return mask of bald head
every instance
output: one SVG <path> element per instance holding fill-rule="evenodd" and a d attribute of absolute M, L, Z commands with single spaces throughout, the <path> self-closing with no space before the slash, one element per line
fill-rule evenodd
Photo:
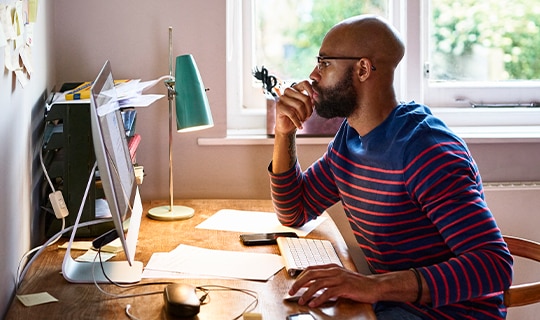
<path fill-rule="evenodd" d="M 349 56 L 359 56 L 369 58 L 379 71 L 382 68 L 388 68 L 392 71 L 395 69 L 403 57 L 405 50 L 403 42 L 397 30 L 386 21 L 379 17 L 371 15 L 362 15 L 349 18 L 337 24 L 328 32 L 323 41 L 321 48 L 321 54 L 327 54 Z"/>

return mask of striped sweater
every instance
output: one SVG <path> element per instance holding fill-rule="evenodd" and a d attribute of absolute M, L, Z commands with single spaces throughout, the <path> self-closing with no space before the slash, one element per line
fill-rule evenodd
<path fill-rule="evenodd" d="M 464 142 L 453 133 L 424 106 L 411 103 L 397 106 L 386 120 L 368 134 L 362 137 L 345 121 L 328 147 L 327 152 L 303 173 L 298 164 L 287 172 L 277 175 L 270 173 L 272 198 L 280 223 L 289 226 L 299 226 L 316 217 L 337 201 L 342 201 L 352 229 L 374 273 L 380 273 L 417 268 L 427 281 L 432 301 L 429 305 L 402 304 L 402 306 L 427 319 L 500 319 L 505 317 L 506 309 L 502 302 L 502 291 L 510 286 L 512 275 L 512 258 L 484 198 L 481 179 L 477 167 Z"/>

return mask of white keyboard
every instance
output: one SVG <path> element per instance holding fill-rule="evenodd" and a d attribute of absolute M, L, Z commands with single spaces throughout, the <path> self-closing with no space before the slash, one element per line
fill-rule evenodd
<path fill-rule="evenodd" d="M 285 237 L 277 237 L 277 243 L 285 264 L 285 267 L 290 276 L 295 277 L 309 266 L 330 264 L 334 263 L 340 266 L 343 266 L 333 246 L 329 240 Z"/>

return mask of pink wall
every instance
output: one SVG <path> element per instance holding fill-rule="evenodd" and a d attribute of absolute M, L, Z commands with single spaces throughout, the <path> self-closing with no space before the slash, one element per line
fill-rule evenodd
<path fill-rule="evenodd" d="M 272 145 L 202 146 L 197 145 L 197 137 L 225 137 L 226 130 L 226 0 L 189 1 L 185 0 L 163 0 L 151 2 L 139 0 L 98 0 L 94 1 L 72 0 L 55 0 L 55 26 L 56 78 L 59 83 L 66 81 L 80 81 L 93 79 L 106 59 L 110 59 L 116 78 L 141 78 L 146 81 L 168 73 L 168 27 L 173 26 L 175 55 L 192 53 L 197 61 L 205 85 L 210 88 L 208 95 L 216 126 L 209 130 L 186 134 L 174 134 L 174 144 L 175 198 L 270 198 L 266 169 L 272 154 Z M 143 136 L 137 159 L 145 168 L 146 175 L 141 191 L 143 199 L 166 199 L 168 195 L 168 155 L 167 100 L 163 99 L 148 109 L 139 109 L 137 131 Z M 475 144 L 470 147 L 479 164 L 485 181 L 518 180 L 540 180 L 540 143 L 529 144 Z M 299 146 L 299 152 L 301 164 L 306 167 L 320 156 L 326 149 L 325 144 Z M 154 88 L 154 92 L 165 93 L 164 87 L 160 85 Z"/>

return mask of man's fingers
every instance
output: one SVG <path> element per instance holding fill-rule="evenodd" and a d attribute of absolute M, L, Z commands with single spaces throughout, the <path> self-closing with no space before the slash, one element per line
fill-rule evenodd
<path fill-rule="evenodd" d="M 296 83 L 290 87 L 292 88 L 298 91 L 298 92 L 306 94 L 310 99 L 312 102 L 313 90 L 310 82 L 306 80 L 303 81 L 298 83 Z"/>

